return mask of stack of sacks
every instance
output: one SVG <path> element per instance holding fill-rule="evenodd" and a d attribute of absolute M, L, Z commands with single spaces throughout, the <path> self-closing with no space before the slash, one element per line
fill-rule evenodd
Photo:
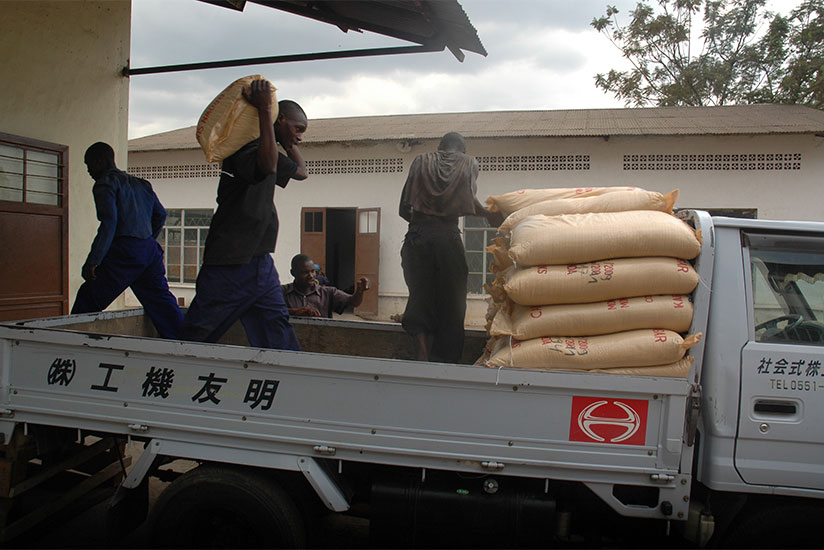
<path fill-rule="evenodd" d="M 701 335 L 682 336 L 690 327 L 694 310 L 689 295 L 698 284 L 698 276 L 689 261 L 700 253 L 701 235 L 671 213 L 679 192 L 664 195 L 637 188 L 615 188 L 529 190 L 493 197 L 487 200 L 490 208 L 508 214 L 499 231 L 508 237 L 495 239 L 489 249 L 495 259 L 490 267 L 497 277 L 492 286 L 486 287 L 492 298 L 486 325 L 491 338 L 480 363 L 492 367 L 515 367 L 546 370 L 565 369 L 686 377 L 691 361 L 685 351 L 700 340 Z"/>

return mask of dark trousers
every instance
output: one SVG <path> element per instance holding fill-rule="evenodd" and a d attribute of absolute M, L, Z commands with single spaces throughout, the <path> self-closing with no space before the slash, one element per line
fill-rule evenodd
<path fill-rule="evenodd" d="M 154 238 L 141 239 L 129 237 L 119 237 L 114 239 L 110 248 L 102 262 L 95 270 L 95 279 L 83 283 L 77 293 L 71 313 L 85 313 L 102 311 L 112 303 L 126 288 L 130 287 L 150 318 L 161 337 L 171 339 L 177 338 L 180 325 L 183 318 L 176 299 L 169 289 L 163 261 L 163 250 Z"/>
<path fill-rule="evenodd" d="M 278 275 L 270 255 L 254 257 L 248 264 L 228 265 L 203 265 L 197 278 L 196 295 L 184 319 L 179 338 L 185 340 L 214 343 L 229 329 L 236 320 L 240 319 L 245 329 L 251 346 L 255 347 L 301 351 L 295 332 L 289 321 L 289 316 Z"/>
<path fill-rule="evenodd" d="M 468 269 L 459 229 L 456 224 L 432 221 L 410 224 L 401 251 L 403 273 L 409 292 L 409 296 L 402 321 L 403 328 L 412 335 L 424 333 L 433 335 L 433 344 L 429 356 L 431 361 L 457 363 L 460 359 L 463 351 Z"/>

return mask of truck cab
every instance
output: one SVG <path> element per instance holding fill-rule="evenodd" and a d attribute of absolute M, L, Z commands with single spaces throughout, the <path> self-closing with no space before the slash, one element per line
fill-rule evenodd
<path fill-rule="evenodd" d="M 732 219 L 712 218 L 716 251 L 701 383 L 702 399 L 699 431 L 696 481 L 708 489 L 709 501 L 715 501 L 716 531 L 726 541 L 746 546 L 793 546 L 822 538 L 808 518 L 820 513 L 824 487 L 824 431 L 820 422 L 824 415 L 824 311 L 824 223 Z"/>

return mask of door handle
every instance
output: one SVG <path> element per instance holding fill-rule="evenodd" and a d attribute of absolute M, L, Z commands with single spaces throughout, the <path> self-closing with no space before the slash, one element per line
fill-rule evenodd
<path fill-rule="evenodd" d="M 795 415 L 798 411 L 797 403 L 788 401 L 770 400 L 757 400 L 754 405 L 754 412 L 763 414 L 780 415 Z"/>

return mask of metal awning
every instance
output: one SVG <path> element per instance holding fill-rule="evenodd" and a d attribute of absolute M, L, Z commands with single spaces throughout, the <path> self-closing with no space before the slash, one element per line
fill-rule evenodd
<path fill-rule="evenodd" d="M 125 76 L 216 68 L 313 60 L 441 51 L 448 49 L 461 62 L 464 58 L 464 51 L 487 55 L 475 29 L 457 0 L 248 0 L 250 2 L 310 18 L 337 26 L 344 32 L 352 31 L 359 32 L 368 31 L 410 42 L 418 45 L 380 48 L 284 55 L 139 68 L 126 67 L 123 71 Z M 199 0 L 203 2 L 240 11 L 245 8 L 247 0 Z"/>

